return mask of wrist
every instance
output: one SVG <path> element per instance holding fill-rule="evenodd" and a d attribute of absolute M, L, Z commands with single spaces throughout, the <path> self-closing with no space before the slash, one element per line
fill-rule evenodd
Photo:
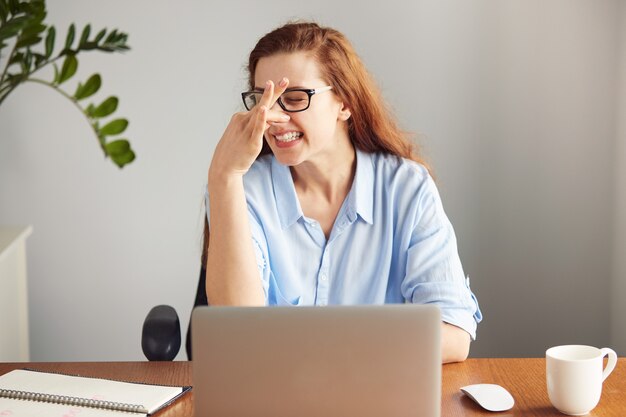
<path fill-rule="evenodd" d="M 209 189 L 214 189 L 218 188 L 227 187 L 234 184 L 243 184 L 243 173 L 235 172 L 227 172 L 210 168 L 208 175 L 208 185 Z"/>

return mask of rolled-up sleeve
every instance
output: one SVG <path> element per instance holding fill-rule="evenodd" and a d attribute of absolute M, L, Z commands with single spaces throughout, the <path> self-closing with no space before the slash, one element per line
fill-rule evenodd
<path fill-rule="evenodd" d="M 303 304 L 300 296 L 292 297 L 287 297 L 281 288 L 289 285 L 289 282 L 283 282 L 281 286 L 274 275 L 271 267 L 269 249 L 266 237 L 262 227 L 259 214 L 248 204 L 248 216 L 251 234 L 251 238 L 260 280 L 261 280 L 266 305 L 288 305 L 295 306 Z M 206 217 L 210 227 L 210 213 L 209 194 L 205 190 L 205 199 Z"/>
<path fill-rule="evenodd" d="M 435 304 L 440 308 L 443 321 L 461 328 L 468 332 L 475 340 L 477 324 L 483 319 L 476 298 L 470 289 L 469 280 L 464 274 L 458 253 L 456 239 L 453 228 L 444 212 L 439 195 L 432 179 L 428 179 L 420 190 L 417 200 L 417 208 L 406 260 L 406 274 L 401 288 L 406 300 L 418 304 Z"/>
<path fill-rule="evenodd" d="M 260 223 L 258 215 L 249 206 L 249 218 L 254 249 L 258 269 L 262 282 L 266 305 L 299 305 L 301 302 L 301 298 L 289 299 L 282 292 L 271 267 L 269 249 L 266 238 Z"/>

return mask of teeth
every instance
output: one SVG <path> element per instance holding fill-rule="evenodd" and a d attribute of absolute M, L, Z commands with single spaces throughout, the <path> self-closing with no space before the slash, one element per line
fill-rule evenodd
<path fill-rule="evenodd" d="M 289 142 L 294 140 L 304 135 L 300 132 L 289 132 L 285 134 L 280 136 L 275 136 L 276 139 L 282 142 Z"/>

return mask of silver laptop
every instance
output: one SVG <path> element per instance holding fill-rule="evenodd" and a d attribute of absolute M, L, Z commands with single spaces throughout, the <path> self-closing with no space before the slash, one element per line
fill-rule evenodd
<path fill-rule="evenodd" d="M 194 310 L 192 318 L 193 386 L 195 413 L 196 417 L 266 417 L 436 417 L 440 416 L 441 384 L 440 312 L 436 306 L 406 305 L 307 307 L 199 307 Z"/>

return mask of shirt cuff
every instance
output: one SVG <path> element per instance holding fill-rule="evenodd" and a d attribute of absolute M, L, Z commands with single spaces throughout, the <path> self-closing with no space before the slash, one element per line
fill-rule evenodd
<path fill-rule="evenodd" d="M 442 321 L 456 326 L 461 328 L 470 334 L 472 340 L 476 340 L 476 333 L 477 325 L 482 319 L 482 315 L 476 298 L 470 289 L 468 277 L 461 282 L 457 281 L 425 282 L 421 283 L 415 287 L 412 298 L 412 302 L 416 304 L 435 304 L 440 308 Z"/>

